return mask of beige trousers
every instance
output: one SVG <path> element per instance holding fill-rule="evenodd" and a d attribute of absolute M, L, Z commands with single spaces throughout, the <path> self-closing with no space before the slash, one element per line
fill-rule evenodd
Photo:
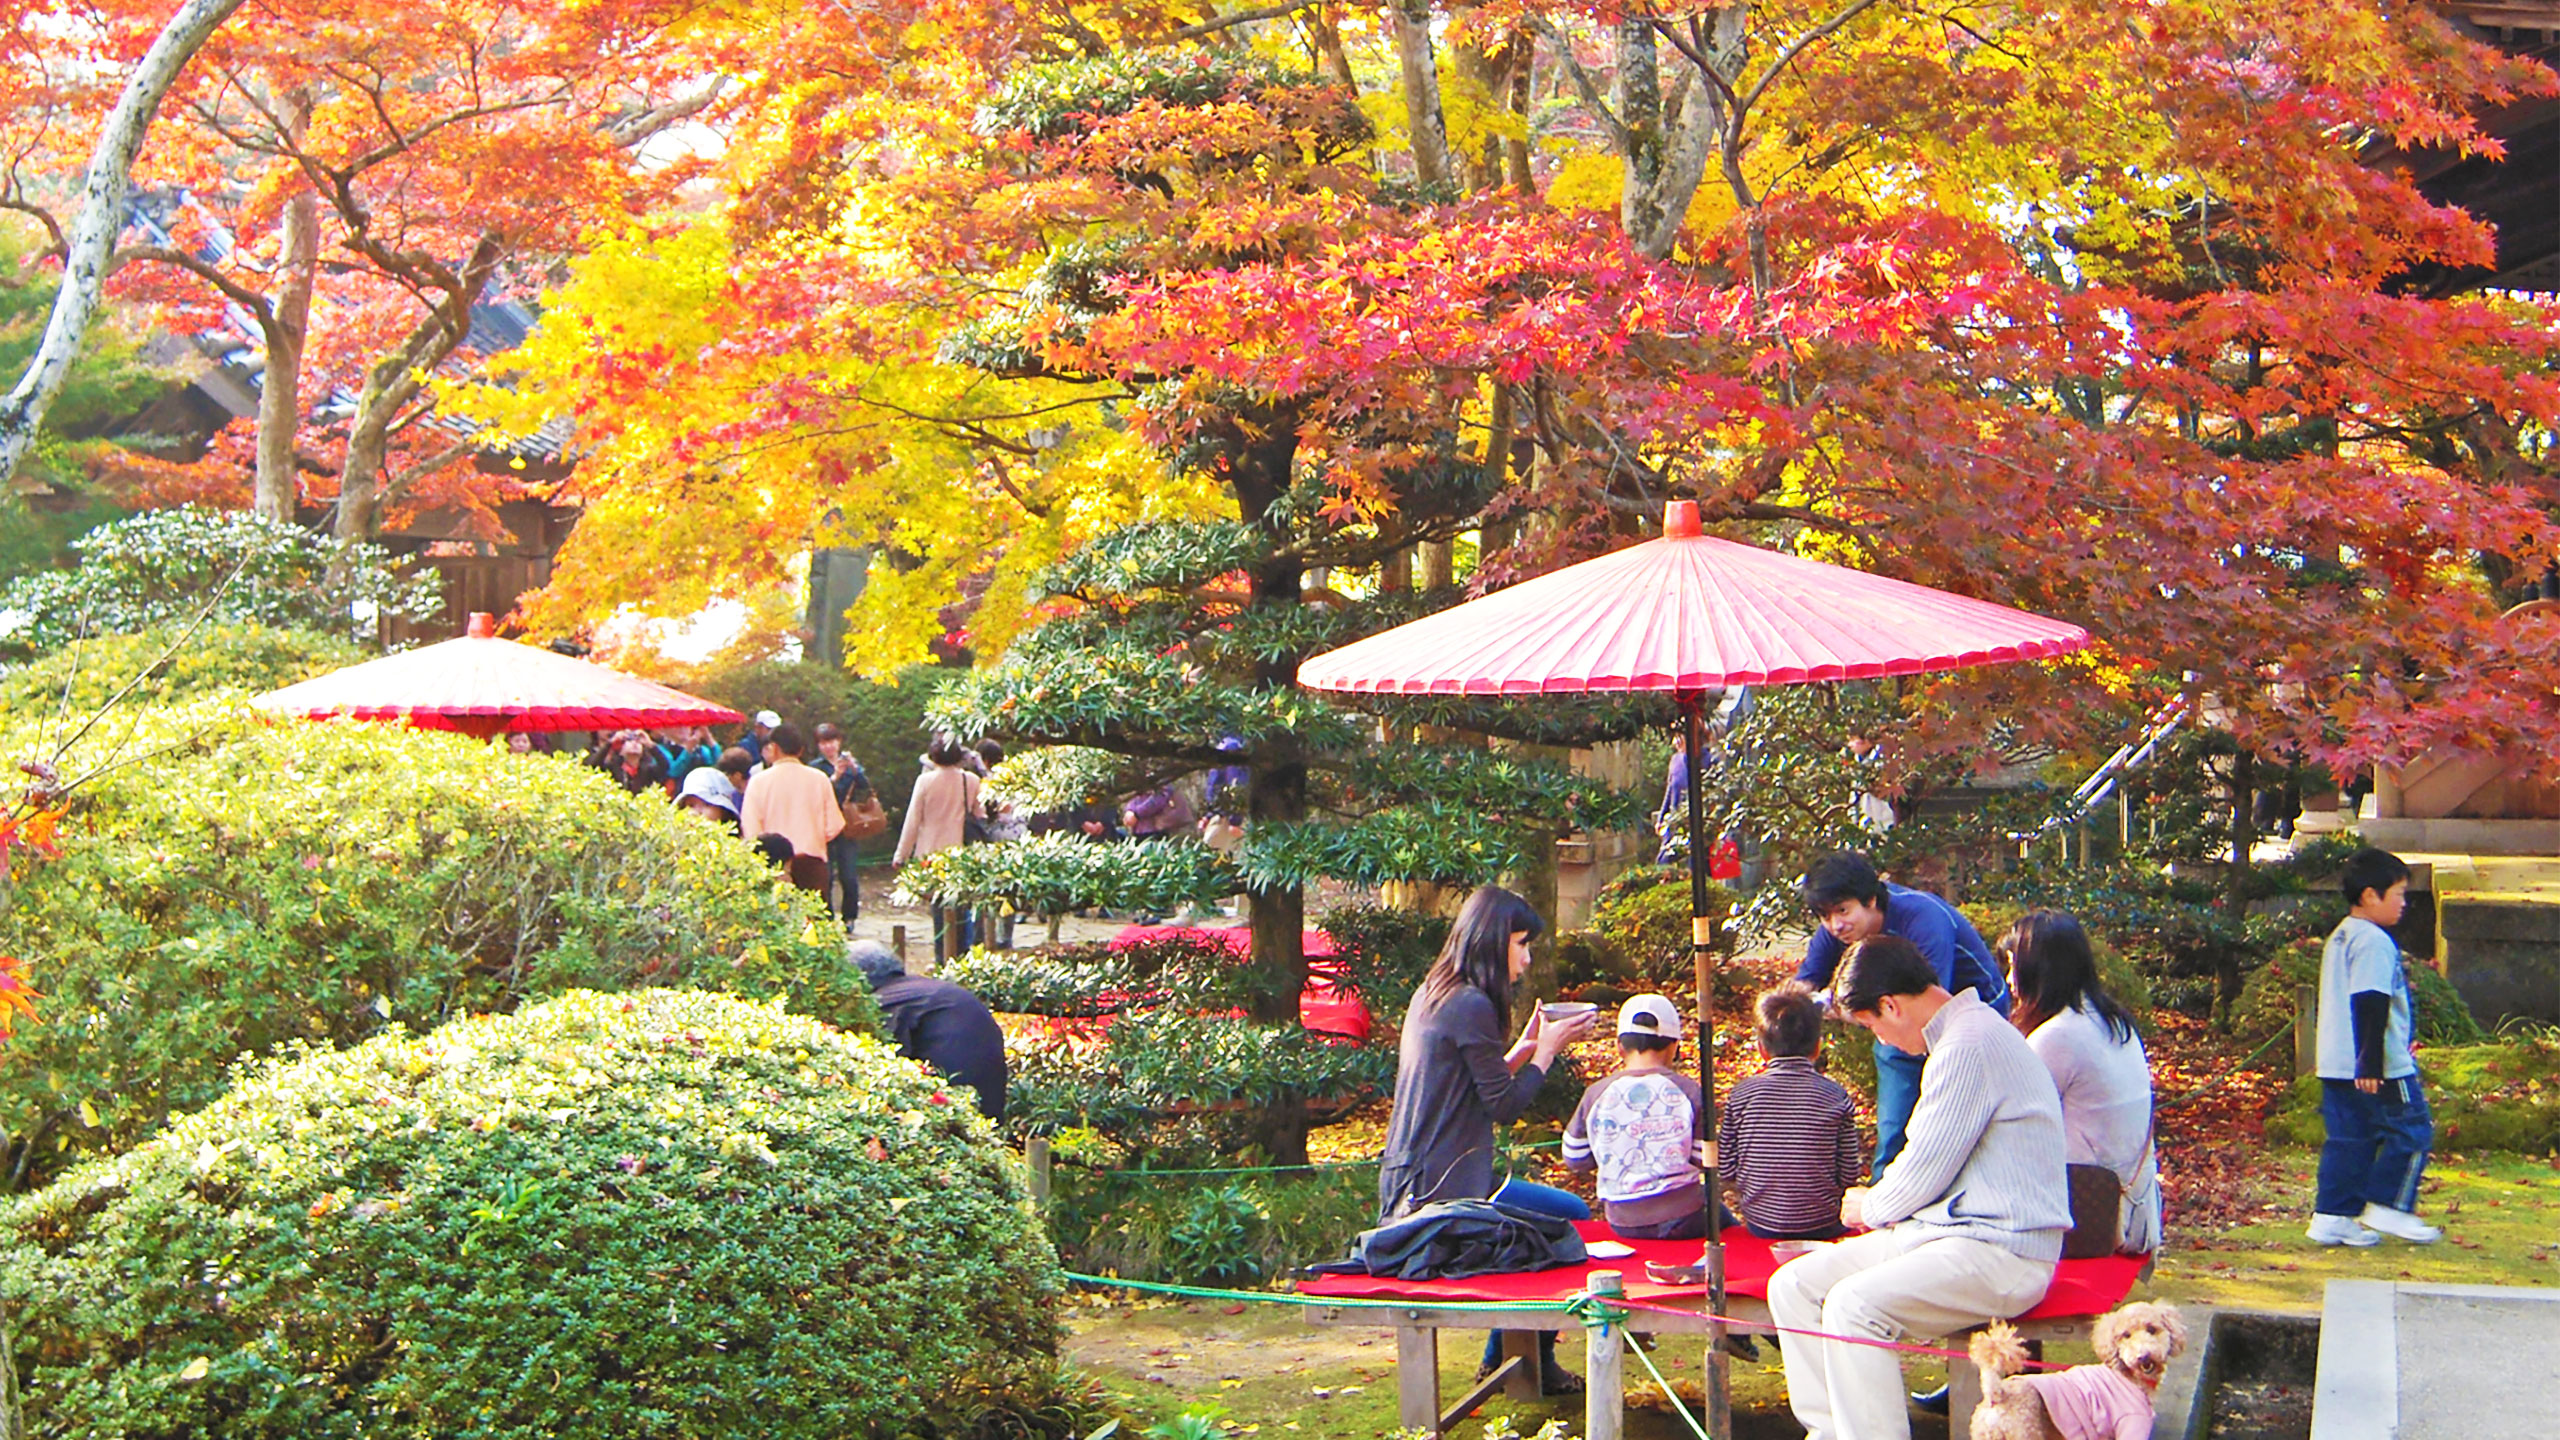
<path fill-rule="evenodd" d="M 1818 1249 L 1780 1268 L 1770 1283 L 1767 1300 L 1775 1322 L 1788 1329 L 1898 1341 L 1944 1336 L 1997 1318 L 2013 1317 L 2039 1304 L 2056 1268 L 2052 1261 L 2029 1261 L 1985 1241 L 1948 1237 L 1908 1223 Z M 1810 1440 L 1910 1440 L 1900 1353 L 1885 1348 L 1784 1334 L 1781 1338 L 1790 1405 Z"/>

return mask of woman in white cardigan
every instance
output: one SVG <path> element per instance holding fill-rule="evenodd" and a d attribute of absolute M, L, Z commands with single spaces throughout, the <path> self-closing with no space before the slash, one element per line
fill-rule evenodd
<path fill-rule="evenodd" d="M 2051 1074 L 2061 1096 L 2067 1164 L 2104 1166 L 2116 1175 L 2122 1188 L 2118 1230 L 2118 1253 L 2149 1254 L 2160 1248 L 2163 1227 L 2153 1110 L 2154 1094 L 2146 1053 L 2131 1013 L 2102 987 L 2087 934 L 2076 918 L 2062 912 L 2038 910 L 2021 917 L 2003 943 L 2014 1000 L 2012 1019 Z"/>
<path fill-rule="evenodd" d="M 964 844 L 968 818 L 979 810 L 980 778 L 963 767 L 964 751 L 950 736 L 937 736 L 925 757 L 929 767 L 915 782 L 892 861 L 898 865 Z M 967 948 L 967 937 L 957 932 L 968 912 L 960 908 L 931 904 L 936 960 L 947 960 Z"/>

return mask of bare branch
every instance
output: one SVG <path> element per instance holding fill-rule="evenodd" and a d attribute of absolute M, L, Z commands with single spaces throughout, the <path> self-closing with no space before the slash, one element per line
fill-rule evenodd
<path fill-rule="evenodd" d="M 185 271 L 215 288 L 228 299 L 250 311 L 271 340 L 276 318 L 268 297 L 242 284 L 215 265 L 187 252 L 160 246 L 134 246 L 115 251 L 108 264 L 107 273 L 111 275 L 128 263 L 139 262 L 163 264 Z"/>
<path fill-rule="evenodd" d="M 1594 81 L 1575 53 L 1570 40 L 1542 17 L 1534 22 L 1537 32 L 1554 45 L 1585 106 L 1601 120 L 1618 150 L 1623 153 L 1632 145 L 1632 136 L 1627 126 L 1609 107 L 1601 95 Z"/>
<path fill-rule="evenodd" d="M 1877 0 L 1851 0 L 1846 6 L 1829 20 L 1801 35 L 1783 47 L 1747 95 L 1737 102 L 1735 119 L 1737 130 L 1742 119 L 1776 78 L 1810 45 L 1837 32 L 1860 14 L 1873 7 Z"/>
<path fill-rule="evenodd" d="M 1322 0 L 1284 0 L 1284 3 L 1271 4 L 1215 18 L 1182 28 L 1152 44 L 1176 44 L 1198 39 L 1240 25 L 1288 16 L 1318 4 Z"/>

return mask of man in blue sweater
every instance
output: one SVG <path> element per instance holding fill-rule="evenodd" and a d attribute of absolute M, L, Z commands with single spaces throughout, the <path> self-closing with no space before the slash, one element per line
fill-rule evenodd
<path fill-rule="evenodd" d="M 1866 855 L 1842 850 L 1813 865 L 1802 884 L 1802 896 L 1818 925 L 1795 977 L 1817 991 L 1830 989 L 1841 956 L 1853 945 L 1883 934 L 1909 940 L 1933 968 L 1940 986 L 1954 995 L 1970 991 L 1999 1015 L 2008 1015 L 2011 999 L 2001 972 L 1982 936 L 1962 914 L 1937 895 L 1884 882 Z M 1876 1108 L 1878 1133 L 1871 1174 L 1878 1179 L 1902 1148 L 1905 1128 L 1919 1093 L 1923 1057 L 1896 1048 L 1879 1035 L 1875 1049 L 1878 1073 Z"/>

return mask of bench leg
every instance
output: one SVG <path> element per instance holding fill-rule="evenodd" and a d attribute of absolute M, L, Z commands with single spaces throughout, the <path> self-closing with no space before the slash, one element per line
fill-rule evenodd
<path fill-rule="evenodd" d="M 1435 1434 L 1440 1420 L 1437 1328 L 1401 1325 L 1396 1328 L 1399 1423 L 1403 1428 Z"/>
<path fill-rule="evenodd" d="M 1970 1358 L 1951 1357 L 1948 1362 L 1948 1398 L 1949 1432 L 1951 1440 L 1967 1440 L 1971 1432 L 1971 1416 L 1982 1400 L 1983 1390 L 1981 1373 Z M 1960 1347 L 1970 1336 L 1958 1336 L 1950 1343 Z"/>
<path fill-rule="evenodd" d="M 1586 1329 L 1587 1359 L 1585 1440 L 1621 1440 L 1624 1414 L 1623 1359 L 1627 1340 L 1622 1327 L 1616 1325 Z"/>
<path fill-rule="evenodd" d="M 1506 1398 L 1518 1401 L 1539 1399 L 1543 1396 L 1542 1332 L 1515 1329 L 1502 1332 L 1501 1352 L 1504 1359 L 1520 1358 L 1525 1362 L 1513 1370 L 1504 1388 Z"/>

